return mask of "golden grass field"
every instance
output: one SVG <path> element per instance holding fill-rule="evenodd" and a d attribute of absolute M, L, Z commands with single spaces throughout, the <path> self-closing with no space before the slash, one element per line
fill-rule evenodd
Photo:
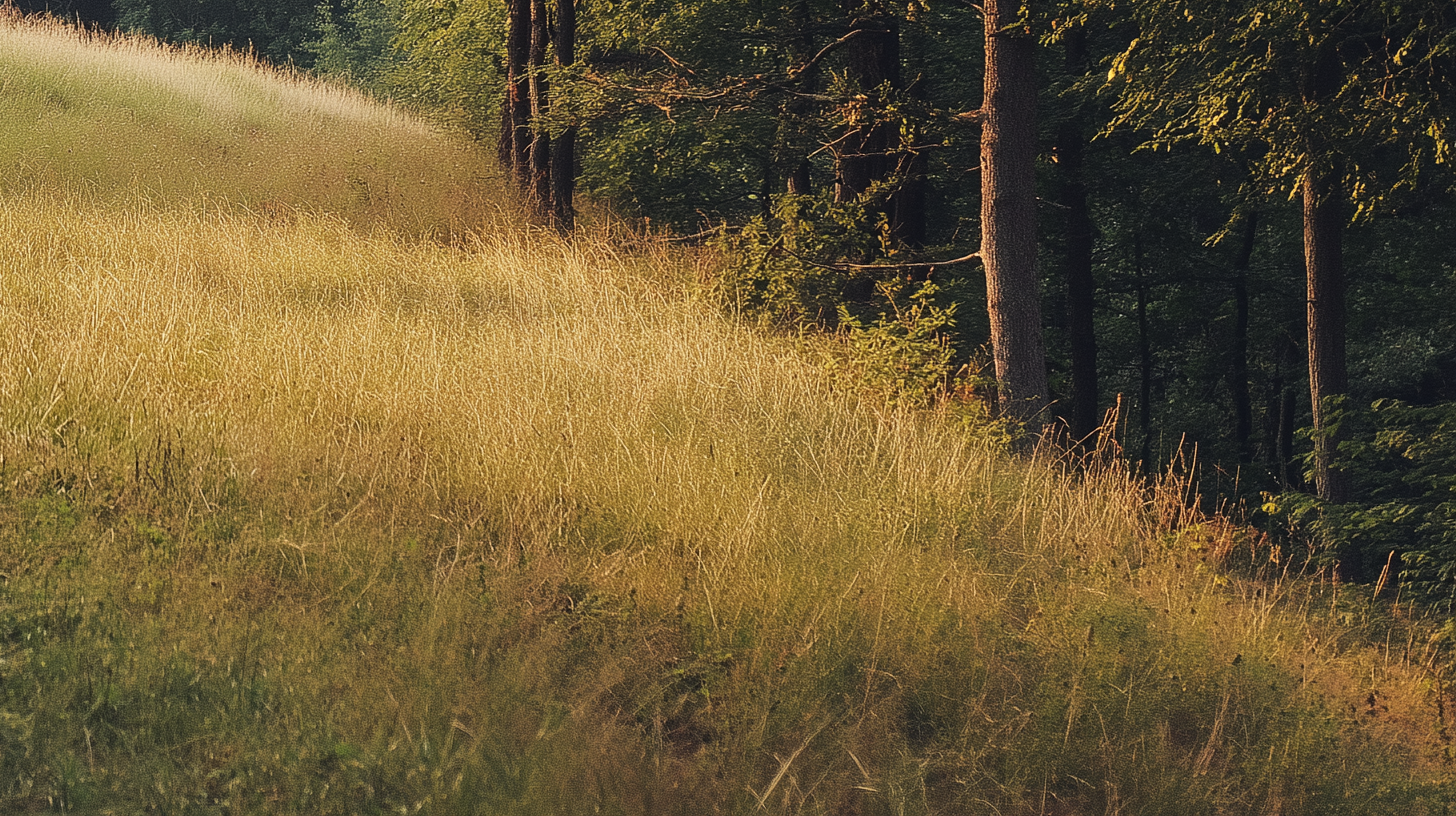
<path fill-rule="evenodd" d="M 346 90 L 222 56 L 9 19 L 0 29 L 0 812 L 261 813 L 1329 814 L 1444 813 L 1450 806 L 1449 632 L 1408 605 L 1288 570 L 1288 559 L 1233 521 L 1189 510 L 1180 480 L 1138 481 L 1111 454 L 1015 456 L 941 412 L 890 410 L 835 387 L 804 347 L 725 317 L 709 295 L 715 258 L 634 239 L 604 218 L 571 239 L 516 224 L 489 162 L 468 144 Z"/>

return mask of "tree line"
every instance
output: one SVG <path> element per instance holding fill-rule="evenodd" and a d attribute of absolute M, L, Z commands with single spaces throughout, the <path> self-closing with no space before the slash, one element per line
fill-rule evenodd
<path fill-rule="evenodd" d="M 1110 411 L 1127 452 L 1150 468 L 1196 446 L 1214 490 L 1248 499 L 1270 527 L 1307 526 L 1349 577 L 1368 579 L 1391 569 L 1449 603 L 1456 575 L 1456 383 L 1450 129 L 1456 103 L 1456 5 L 1446 0 L 1031 0 L 332 0 L 310 9 L 275 0 L 114 0 L 115 23 L 169 39 L 226 43 L 353 82 L 445 118 L 495 148 L 532 218 L 565 230 L 574 225 L 576 189 L 654 228 L 719 240 L 734 259 L 729 285 L 740 308 L 798 326 L 881 328 L 912 349 L 908 302 L 919 296 L 948 355 L 927 357 L 949 384 L 959 377 L 1019 422 L 1059 421 L 1075 439 L 1094 440 Z"/>

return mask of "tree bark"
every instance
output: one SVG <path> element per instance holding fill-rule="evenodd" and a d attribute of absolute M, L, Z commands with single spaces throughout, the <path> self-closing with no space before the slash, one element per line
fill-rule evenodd
<path fill-rule="evenodd" d="M 891 235 L 899 245 L 914 249 L 924 248 L 927 236 L 926 209 L 929 170 L 927 154 L 921 146 L 926 137 L 922 123 L 908 118 L 898 130 L 899 154 L 892 171 L 895 185 L 887 201 L 888 224 Z M 906 97 L 915 102 L 925 102 L 924 76 L 927 70 L 923 36 L 916 36 L 917 29 L 911 28 L 908 37 L 902 31 L 898 36 L 903 65 L 909 65 L 913 76 L 903 84 Z"/>
<path fill-rule="evenodd" d="M 981 256 L 987 275 L 988 309 L 996 374 L 1000 387 L 1000 404 L 1003 415 L 1036 427 L 1044 422 L 1048 393 L 1037 268 L 1035 164 L 1036 151 L 1034 38 L 1018 18 L 1021 3 L 1016 0 L 986 0 L 985 5 L 985 68 L 981 152 L 982 206 L 981 213 L 982 235 Z"/>
<path fill-rule="evenodd" d="M 801 142 L 800 127 L 812 115 L 809 101 L 799 97 L 788 97 L 781 107 L 776 145 L 777 161 L 785 171 L 788 195 L 808 195 L 812 192 L 811 166 Z M 789 16 L 792 27 L 790 42 L 792 69 L 803 72 L 799 77 L 799 90 L 806 95 L 818 91 L 818 68 L 804 69 L 816 54 L 811 7 L 808 0 L 792 0 L 789 6 Z"/>
<path fill-rule="evenodd" d="M 877 6 L 865 11 L 863 0 L 842 0 L 845 12 L 852 15 L 851 30 L 860 33 L 845 45 L 848 77 L 867 95 L 886 83 L 893 87 L 899 87 L 899 39 L 898 20 Z M 842 203 L 853 201 L 869 189 L 872 183 L 886 179 L 893 165 L 889 151 L 891 142 L 888 126 L 873 122 L 856 125 L 837 155 L 836 200 Z"/>
<path fill-rule="evenodd" d="M 1251 439 L 1253 432 L 1253 415 L 1249 384 L 1248 357 L 1249 302 L 1247 280 L 1257 235 L 1258 221 L 1257 211 L 1253 211 L 1245 218 L 1242 244 L 1235 260 L 1233 281 L 1235 313 L 1233 345 L 1229 381 L 1230 391 L 1234 409 L 1235 429 L 1234 437 L 1238 459 L 1241 464 L 1249 464 L 1254 460 Z"/>
<path fill-rule="evenodd" d="M 811 167 L 809 160 L 805 158 L 800 160 L 788 177 L 787 182 L 787 190 L 790 195 L 808 195 L 812 193 Z"/>
<path fill-rule="evenodd" d="M 577 128 L 570 125 L 555 141 L 552 157 L 551 175 L 552 189 L 551 196 L 553 221 L 558 229 L 565 232 L 574 229 L 575 155 Z M 569 68 L 575 61 L 576 19 L 576 0 L 557 0 L 555 51 L 558 65 Z"/>
<path fill-rule="evenodd" d="M 497 146 L 498 162 L 508 175 L 514 173 L 514 117 L 513 102 L 511 98 L 512 82 L 508 79 L 502 100 L 501 109 L 501 120 Z"/>
<path fill-rule="evenodd" d="M 503 163 L 520 189 L 527 190 L 529 183 L 529 161 L 531 105 L 528 76 L 531 30 L 531 15 L 530 0 L 507 0 L 506 79 L 505 111 L 503 125 L 508 131 L 502 135 L 500 147 Z"/>
<path fill-rule="evenodd" d="M 1066 120 L 1059 129 L 1056 152 L 1059 202 L 1063 216 L 1065 248 L 1065 268 L 1068 290 L 1068 331 L 1071 355 L 1071 392 L 1065 418 L 1073 438 L 1095 444 L 1091 438 L 1099 428 L 1098 395 L 1098 352 L 1095 328 L 1095 283 L 1093 271 L 1094 228 L 1090 215 L 1083 172 L 1086 137 L 1080 117 L 1074 115 Z M 1068 75 L 1081 76 L 1086 70 L 1085 34 L 1078 29 L 1068 33 L 1065 43 L 1065 62 Z"/>
<path fill-rule="evenodd" d="M 530 75 L 529 84 L 532 121 L 532 137 L 529 150 L 529 172 L 528 209 L 537 220 L 547 220 L 551 212 L 552 185 L 551 180 L 551 137 L 542 123 L 549 110 L 549 86 L 544 71 L 549 43 L 550 20 L 546 0 L 530 0 L 531 19 L 530 50 Z"/>
<path fill-rule="evenodd" d="M 1345 335 L 1345 284 L 1342 263 L 1343 202 L 1336 175 L 1311 169 L 1305 172 L 1302 182 L 1304 245 L 1307 279 L 1307 320 L 1309 375 L 1314 434 L 1314 469 L 1316 492 L 1320 499 L 1333 503 L 1349 501 L 1349 484 L 1345 473 L 1338 467 L 1337 452 L 1340 436 L 1333 414 L 1347 390 Z"/>
<path fill-rule="evenodd" d="M 926 208 L 928 163 L 924 152 L 911 151 L 903 154 L 897 170 L 898 186 L 890 195 L 888 203 L 889 227 L 892 237 L 901 245 L 914 249 L 924 248 L 926 240 Z"/>

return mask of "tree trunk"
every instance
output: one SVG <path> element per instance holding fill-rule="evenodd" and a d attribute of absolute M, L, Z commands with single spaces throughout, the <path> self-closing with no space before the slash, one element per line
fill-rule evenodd
<path fill-rule="evenodd" d="M 888 203 L 889 228 L 892 236 L 900 245 L 914 249 L 924 248 L 926 238 L 926 203 L 928 163 L 924 152 L 911 151 L 904 154 L 896 171 L 899 178 L 898 187 L 891 193 Z"/>
<path fill-rule="evenodd" d="M 926 204 L 928 182 L 928 157 L 921 145 L 925 138 L 923 124 L 911 119 L 899 128 L 899 155 L 893 168 L 895 187 L 889 196 L 887 204 L 888 225 L 891 235 L 898 244 L 913 249 L 923 248 L 927 239 Z M 903 62 L 911 67 L 913 74 L 908 83 L 904 83 L 906 97 L 918 103 L 925 102 L 925 84 L 923 79 L 927 70 L 922 37 L 915 35 L 917 30 L 912 28 L 908 37 L 902 33 L 899 37 Z"/>
<path fill-rule="evenodd" d="M 1095 284 L 1093 272 L 1094 227 L 1091 220 L 1083 174 L 1083 163 L 1086 139 L 1080 117 L 1073 116 L 1063 123 L 1058 133 L 1057 156 L 1058 197 L 1064 219 L 1065 267 L 1068 290 L 1068 331 L 1071 355 L 1071 392 L 1065 418 L 1073 438 L 1095 444 L 1091 438 L 1099 426 L 1098 397 L 1098 353 L 1095 329 Z M 1085 35 L 1079 28 L 1066 35 L 1065 67 L 1069 75 L 1080 76 L 1086 69 Z"/>
<path fill-rule="evenodd" d="M 529 161 L 531 105 L 528 72 L 531 32 L 531 15 L 530 0 L 507 0 L 506 71 L 507 75 L 504 123 L 509 131 L 501 137 L 500 151 L 504 156 L 503 163 L 509 170 L 518 187 L 524 191 L 529 187 Z"/>
<path fill-rule="evenodd" d="M 577 131 L 576 126 L 570 126 L 555 140 L 551 170 L 552 191 L 551 195 L 553 219 L 557 228 L 562 231 L 571 231 L 574 227 L 575 152 Z M 557 63 L 563 67 L 569 67 L 575 63 L 576 18 L 576 0 L 557 0 L 557 11 L 555 47 Z"/>
<path fill-rule="evenodd" d="M 1324 501 L 1338 503 L 1349 501 L 1348 479 L 1337 463 L 1337 449 L 1340 438 L 1332 414 L 1347 390 L 1345 339 L 1345 288 L 1342 260 L 1343 213 L 1339 184 L 1334 174 L 1306 171 L 1302 183 L 1305 258 L 1307 277 L 1307 319 L 1309 374 L 1315 446 L 1314 468 L 1316 493 Z"/>
<path fill-rule="evenodd" d="M 787 179 L 787 192 L 792 195 L 808 195 L 812 193 L 811 172 L 810 162 L 806 159 L 801 159 Z"/>
<path fill-rule="evenodd" d="M 1151 435 L 1152 415 L 1152 389 L 1154 362 L 1152 351 L 1150 326 L 1147 311 L 1149 298 L 1148 285 L 1144 268 L 1140 235 L 1134 234 L 1134 266 L 1137 277 L 1137 311 L 1140 381 L 1140 396 L 1139 400 L 1141 441 L 1140 448 L 1140 459 L 1145 473 L 1153 472 Z"/>
<path fill-rule="evenodd" d="M 1048 402 L 1048 393 L 1037 269 L 1035 163 L 1036 152 L 1034 39 L 1017 18 L 1021 3 L 1014 0 L 985 0 L 985 67 L 981 153 L 982 199 L 982 234 L 981 257 L 986 269 L 991 338 L 1002 414 L 1032 426 L 1041 426 Z"/>
<path fill-rule="evenodd" d="M 786 171 L 787 191 L 789 195 L 807 195 L 811 193 L 811 166 L 802 143 L 801 125 L 812 116 L 810 101 L 791 95 L 781 106 L 776 146 L 777 160 L 780 167 Z M 808 0 L 792 0 L 789 7 L 789 17 L 793 27 L 790 42 L 792 69 L 800 72 L 815 56 L 815 42 L 811 9 Z M 812 68 L 800 74 L 798 90 L 806 95 L 818 91 L 818 70 Z"/>
<path fill-rule="evenodd" d="M 1255 210 L 1245 218 L 1242 244 L 1235 262 L 1233 283 L 1235 307 L 1234 334 L 1229 383 L 1235 418 L 1235 430 L 1234 437 L 1238 459 L 1242 465 L 1253 462 L 1253 452 L 1251 444 L 1253 416 L 1249 385 L 1248 356 L 1249 301 L 1247 281 L 1257 234 L 1258 216 Z"/>
<path fill-rule="evenodd" d="M 514 117 L 513 102 L 511 98 L 512 82 L 508 79 L 502 100 L 501 109 L 501 120 L 497 146 L 498 161 L 502 168 L 509 174 L 514 174 Z"/>
<path fill-rule="evenodd" d="M 848 77 L 867 95 L 886 83 L 893 87 L 899 87 L 899 41 L 898 20 L 876 7 L 865 13 L 863 0 L 842 0 L 846 13 L 854 14 L 850 29 L 860 33 L 845 45 Z M 852 201 L 869 189 L 873 182 L 885 180 L 892 166 L 890 154 L 890 128 L 883 124 L 868 122 L 855 126 L 837 156 L 836 200 L 842 203 Z"/>
<path fill-rule="evenodd" d="M 1274 459 L 1273 464 L 1281 489 L 1295 490 L 1302 488 L 1302 480 L 1295 458 L 1295 435 L 1298 386 L 1289 381 L 1290 371 L 1298 364 L 1300 353 L 1297 342 L 1292 335 L 1281 332 L 1276 349 L 1274 393 L 1277 400 L 1277 421 L 1274 442 L 1271 448 Z"/>
<path fill-rule="evenodd" d="M 531 16 L 530 59 L 531 74 L 529 83 L 533 133 L 529 151 L 530 183 L 527 197 L 529 210 L 538 221 L 548 220 L 551 212 L 551 137 L 542 123 L 549 110 L 549 86 L 544 71 L 549 43 L 550 20 L 546 0 L 530 0 Z"/>

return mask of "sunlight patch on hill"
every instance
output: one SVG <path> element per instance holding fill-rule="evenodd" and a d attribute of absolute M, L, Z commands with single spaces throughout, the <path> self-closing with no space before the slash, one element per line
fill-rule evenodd
<path fill-rule="evenodd" d="M 140 196 L 179 206 L 238 206 L 272 212 L 294 209 L 324 210 L 359 224 L 384 225 L 418 234 L 457 235 L 491 221 L 499 207 L 496 167 L 480 151 L 396 110 L 345 87 L 262 65 L 243 55 L 163 46 L 149 39 L 83 31 L 43 18 L 6 18 L 0 24 L 0 190 L 61 189 L 118 201 Z"/>

